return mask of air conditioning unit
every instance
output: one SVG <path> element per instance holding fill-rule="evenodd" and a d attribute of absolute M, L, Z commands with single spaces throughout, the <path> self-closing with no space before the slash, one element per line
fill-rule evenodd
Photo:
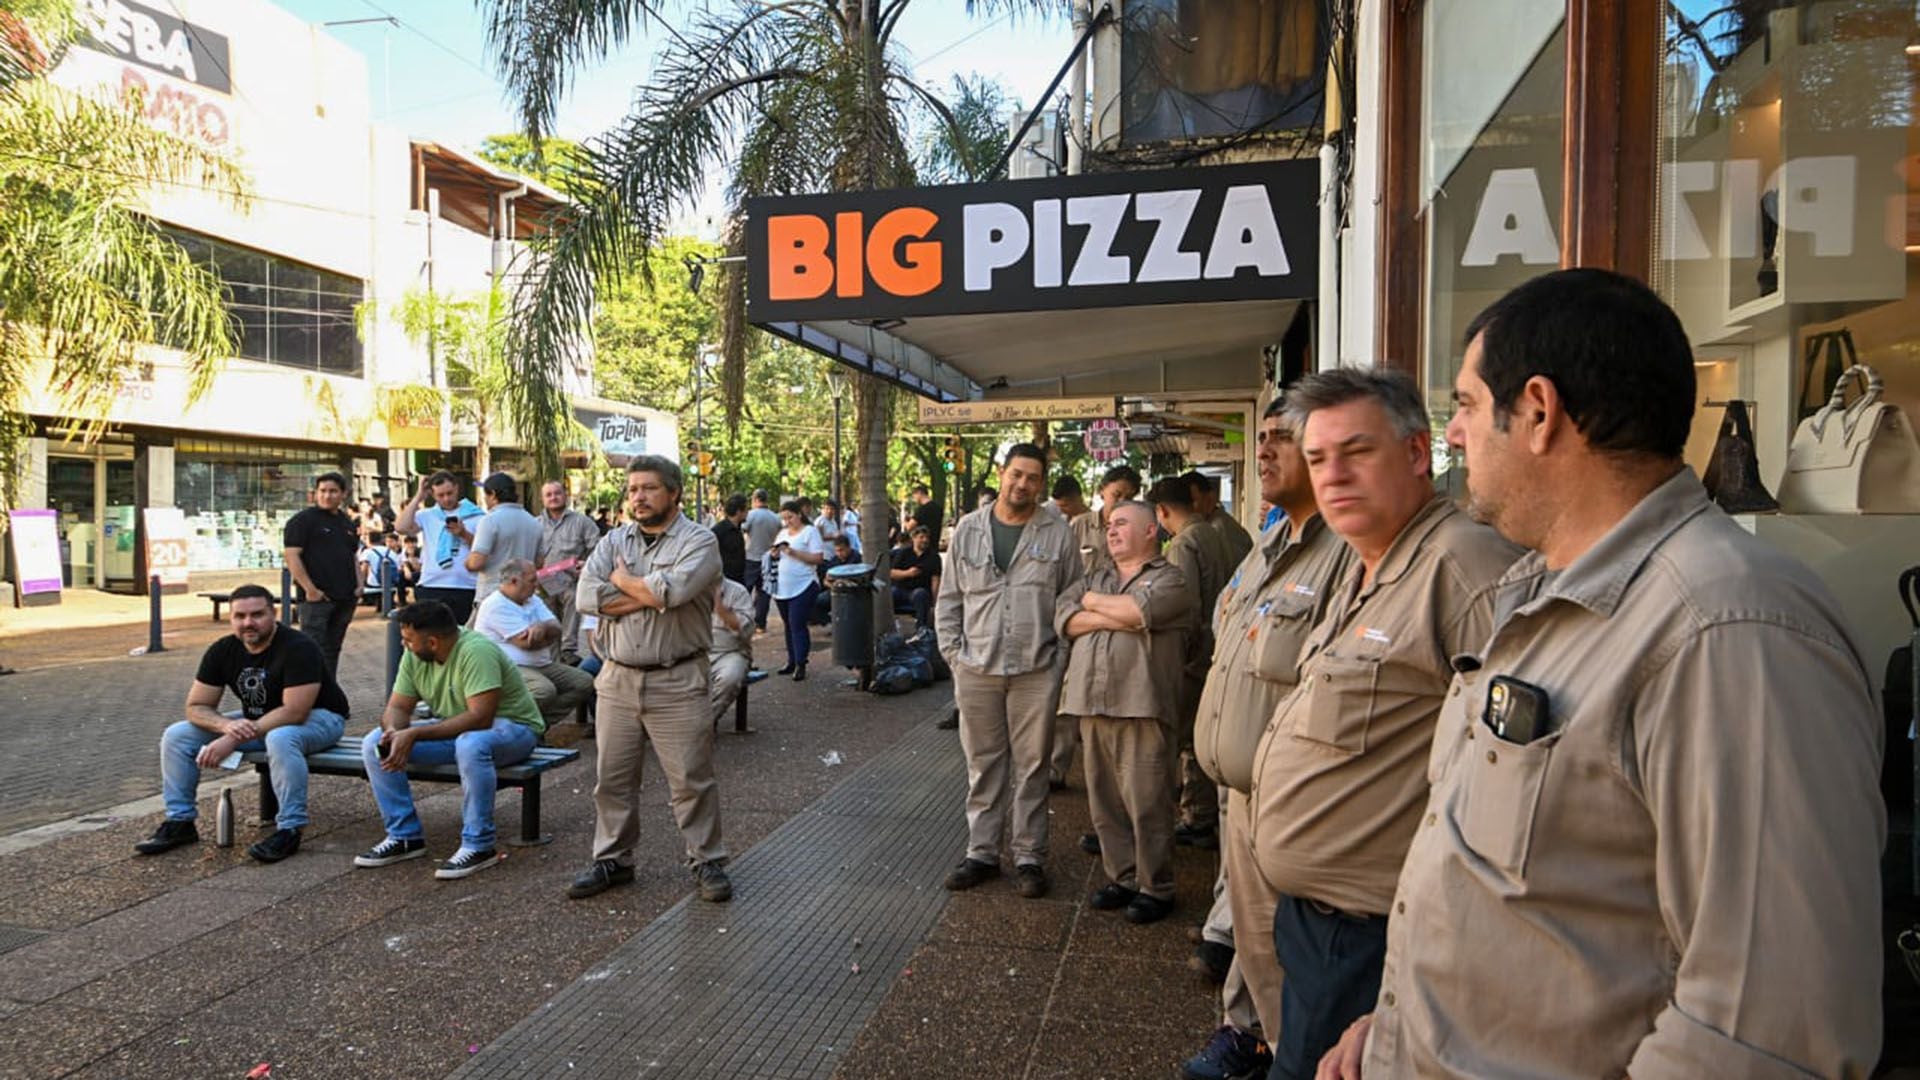
<path fill-rule="evenodd" d="M 1008 162 L 1008 179 L 1044 178 L 1063 173 L 1066 156 L 1063 118 L 1057 109 L 1040 113 L 1019 139 L 1019 144 Z M 1023 110 L 1013 112 L 1008 119 L 1009 137 L 1018 132 L 1027 114 Z"/>

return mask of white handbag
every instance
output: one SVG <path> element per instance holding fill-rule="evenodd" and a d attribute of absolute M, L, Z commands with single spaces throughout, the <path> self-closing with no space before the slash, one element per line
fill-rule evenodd
<path fill-rule="evenodd" d="M 1782 512 L 1804 514 L 1920 514 L 1920 442 L 1901 408 L 1881 400 L 1884 386 L 1878 373 L 1864 364 L 1848 367 L 1837 380 L 1827 403 L 1800 424 L 1790 446 L 1787 467 L 1778 496 Z M 1850 405 L 1845 400 L 1846 387 L 1857 380 L 1863 389 Z"/>

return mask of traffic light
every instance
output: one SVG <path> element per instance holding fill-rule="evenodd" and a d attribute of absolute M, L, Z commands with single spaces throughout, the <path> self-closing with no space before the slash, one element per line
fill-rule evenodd
<path fill-rule="evenodd" d="M 957 435 L 949 435 L 943 453 L 944 461 L 943 468 L 950 473 L 961 469 L 965 461 L 965 454 L 960 439 Z"/>
<path fill-rule="evenodd" d="M 696 456 L 698 475 L 705 477 L 710 477 L 714 475 L 715 463 L 715 457 L 711 452 L 699 451 Z"/>

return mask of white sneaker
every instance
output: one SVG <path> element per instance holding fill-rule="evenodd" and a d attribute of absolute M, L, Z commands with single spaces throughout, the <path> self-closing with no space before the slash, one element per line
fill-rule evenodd
<path fill-rule="evenodd" d="M 493 865 L 497 860 L 496 852 L 491 849 L 480 851 L 474 851 L 463 846 L 435 871 L 435 878 L 449 880 L 463 878 Z"/>

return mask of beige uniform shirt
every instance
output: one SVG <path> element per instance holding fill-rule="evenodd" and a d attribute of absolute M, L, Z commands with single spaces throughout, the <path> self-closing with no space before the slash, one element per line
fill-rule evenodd
<path fill-rule="evenodd" d="M 1251 788 L 1255 750 L 1279 702 L 1297 684 L 1299 659 L 1310 630 L 1318 624 L 1355 558 L 1353 550 L 1316 515 L 1308 520 L 1296 541 L 1287 522 L 1276 523 L 1239 565 L 1219 597 L 1214 623 L 1216 643 L 1196 719 L 1195 750 L 1200 765 L 1213 779 L 1246 794 Z"/>
<path fill-rule="evenodd" d="M 1089 592 L 1128 596 L 1140 609 L 1144 625 L 1141 631 L 1098 630 L 1071 640 L 1059 707 L 1061 715 L 1156 719 L 1170 726 L 1176 722 L 1189 638 L 1196 625 L 1196 602 L 1181 570 L 1158 556 L 1125 580 L 1116 566 L 1106 566 L 1064 596 L 1056 617 L 1056 632 L 1066 641 L 1066 625 L 1074 614 L 1083 610 L 1082 597 Z"/>
<path fill-rule="evenodd" d="M 677 514 L 663 535 L 649 547 L 643 546 L 637 525 L 623 525 L 602 537 L 583 570 L 576 597 L 581 613 L 599 615 L 601 605 L 623 595 L 607 581 L 616 566 L 616 555 L 623 557 L 629 572 L 644 579 L 653 593 L 667 605 L 664 610 L 644 609 L 624 615 L 600 617 L 597 633 L 598 650 L 608 660 L 628 667 L 661 668 L 707 652 L 711 644 L 712 589 L 722 572 L 718 542 L 710 531 Z"/>
<path fill-rule="evenodd" d="M 714 609 L 711 621 L 712 643 L 709 650 L 710 658 L 736 653 L 752 659 L 752 642 L 755 629 L 752 596 L 749 590 L 737 582 L 723 578 L 721 584 L 721 592 Z M 732 613 L 740 629 L 736 631 L 728 627 L 719 614 L 723 606 Z"/>
<path fill-rule="evenodd" d="M 1100 511 L 1090 510 L 1072 518 L 1069 522 L 1081 557 L 1086 576 L 1091 577 L 1099 568 L 1112 566 L 1105 535 L 1106 527 Z"/>
<path fill-rule="evenodd" d="M 1520 552 L 1490 529 L 1473 522 L 1445 496 L 1435 496 L 1404 528 L 1363 587 L 1357 558 L 1303 650 L 1299 685 L 1281 702 L 1257 749 L 1253 778 L 1251 845 L 1262 876 L 1274 890 L 1366 916 L 1385 914 L 1427 793 L 1426 765 L 1436 718 L 1452 677 L 1451 656 L 1484 644 L 1492 624 L 1493 587 Z"/>
<path fill-rule="evenodd" d="M 949 541 L 945 576 L 934 608 L 938 644 L 949 665 L 988 675 L 1016 675 L 1051 667 L 1056 651 L 1055 615 L 1060 597 L 1077 589 L 1085 574 L 1070 527 L 1060 516 L 1036 510 L 1025 527 L 1005 574 L 994 564 L 989 507 L 968 513 L 956 524 Z"/>
<path fill-rule="evenodd" d="M 1594 547 L 1555 576 L 1535 554 L 1516 564 L 1499 586 L 1492 638 L 1460 658 L 1432 749 L 1432 790 L 1402 875 L 1364 1074 L 1371 1080 L 1423 1076 L 1866 1077 L 1881 1043 L 1879 855 L 1887 833 L 1877 782 L 1883 735 L 1867 669 L 1832 597 L 1807 568 L 1747 534 L 1710 503 L 1686 469 L 1649 495 Z M 1522 746 L 1498 738 L 1483 720 L 1493 676 L 1517 678 L 1546 692 L 1549 733 Z"/>
<path fill-rule="evenodd" d="M 1221 537 L 1227 554 L 1229 566 L 1236 566 L 1246 558 L 1256 545 L 1254 539 L 1238 520 L 1221 507 L 1216 507 L 1205 520 Z"/>
<path fill-rule="evenodd" d="M 1213 620 L 1217 599 L 1234 565 L 1229 561 L 1226 545 L 1218 531 L 1207 526 L 1203 519 L 1193 518 L 1167 545 L 1165 553 L 1167 560 L 1182 569 L 1195 591 L 1201 627 L 1189 655 L 1188 675 L 1194 680 L 1193 691 L 1197 697 L 1199 682 L 1204 678 L 1213 650 Z"/>
<path fill-rule="evenodd" d="M 540 575 L 539 582 L 542 592 L 550 596 L 573 592 L 576 588 L 581 566 L 591 555 L 601 539 L 600 530 L 591 519 L 575 510 L 567 509 L 557 521 L 543 510 L 539 515 L 543 533 L 539 549 L 539 562 L 542 569 L 574 560 L 574 567 Z"/>

